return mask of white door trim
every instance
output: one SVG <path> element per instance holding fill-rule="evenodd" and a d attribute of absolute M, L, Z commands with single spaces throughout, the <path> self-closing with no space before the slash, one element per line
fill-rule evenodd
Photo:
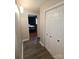
<path fill-rule="evenodd" d="M 63 5 L 64 5 L 64 1 L 60 2 L 50 7 L 45 10 L 45 13 L 50 10 L 60 6 Z"/>

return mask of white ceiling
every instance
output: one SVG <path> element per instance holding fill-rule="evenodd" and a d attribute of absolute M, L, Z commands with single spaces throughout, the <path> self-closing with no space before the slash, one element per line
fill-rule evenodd
<path fill-rule="evenodd" d="M 47 1 L 48 0 L 17 0 L 19 5 L 21 5 L 24 9 L 37 10 L 39 9 L 41 5 Z"/>

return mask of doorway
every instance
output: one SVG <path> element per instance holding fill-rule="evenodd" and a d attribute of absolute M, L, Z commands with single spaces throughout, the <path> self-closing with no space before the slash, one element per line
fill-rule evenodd
<path fill-rule="evenodd" d="M 37 16 L 36 15 L 32 16 L 34 15 L 29 15 L 28 18 L 29 32 L 29 36 L 30 40 L 36 40 L 37 38 Z"/>

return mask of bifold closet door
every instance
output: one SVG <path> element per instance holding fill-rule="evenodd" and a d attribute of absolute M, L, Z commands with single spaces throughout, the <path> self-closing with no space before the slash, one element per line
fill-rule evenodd
<path fill-rule="evenodd" d="M 52 56 L 58 56 L 62 57 L 64 54 L 64 6 L 62 5 L 60 6 L 59 6 L 50 10 L 49 9 L 46 13 L 46 26 L 45 39 L 45 46 L 49 52 L 50 52 Z"/>

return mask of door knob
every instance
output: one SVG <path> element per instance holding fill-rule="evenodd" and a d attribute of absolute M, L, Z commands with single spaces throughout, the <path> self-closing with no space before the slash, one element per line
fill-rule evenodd
<path fill-rule="evenodd" d="M 57 40 L 57 42 L 60 42 L 60 40 Z"/>

